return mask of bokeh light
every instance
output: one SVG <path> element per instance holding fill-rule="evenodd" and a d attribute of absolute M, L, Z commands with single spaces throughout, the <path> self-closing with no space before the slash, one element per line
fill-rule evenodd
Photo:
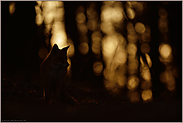
<path fill-rule="evenodd" d="M 123 16 L 123 11 L 121 7 L 120 6 L 116 6 L 116 7 L 111 8 L 113 7 L 106 7 L 102 10 L 101 15 L 101 20 L 107 22 L 111 22 L 114 23 L 112 22 L 116 23 L 122 21 L 124 17 Z"/>
<path fill-rule="evenodd" d="M 145 90 L 144 91 L 143 89 L 142 94 L 141 96 L 144 101 L 147 101 L 152 99 L 152 91 L 149 89 Z"/>
<path fill-rule="evenodd" d="M 125 49 L 121 47 L 119 47 L 116 52 L 114 59 L 115 63 L 122 64 L 126 63 L 127 59 L 127 54 Z"/>
<path fill-rule="evenodd" d="M 160 18 L 158 21 L 158 27 L 160 28 L 164 28 L 168 27 L 168 22 L 167 18 Z"/>
<path fill-rule="evenodd" d="M 114 25 L 113 27 L 112 23 L 108 22 L 102 22 L 101 25 L 101 30 L 106 34 L 111 34 L 115 32 Z"/>
<path fill-rule="evenodd" d="M 139 22 L 138 21 L 135 25 L 135 29 L 137 33 L 138 32 L 140 34 L 144 33 L 145 31 L 145 25 L 143 23 Z"/>
<path fill-rule="evenodd" d="M 133 91 L 138 87 L 139 81 L 138 77 L 134 75 L 133 76 L 129 76 L 128 80 L 127 87 L 129 90 Z"/>
<path fill-rule="evenodd" d="M 64 19 L 64 8 L 57 8 L 54 12 L 54 20 L 57 21 L 63 21 Z"/>
<path fill-rule="evenodd" d="M 132 43 L 136 43 L 138 41 L 138 37 L 137 34 L 132 34 L 128 33 L 127 36 L 127 38 L 128 42 Z"/>
<path fill-rule="evenodd" d="M 81 35 L 85 35 L 88 31 L 88 29 L 86 25 L 87 24 L 77 24 L 78 29 Z"/>
<path fill-rule="evenodd" d="M 119 45 L 119 41 L 117 36 L 115 35 L 109 35 L 105 36 L 102 40 L 102 44 L 103 54 L 106 56 L 110 57 L 114 55 L 115 51 L 116 50 L 118 45 Z"/>
<path fill-rule="evenodd" d="M 148 65 L 149 68 L 153 67 L 152 66 L 152 62 L 150 56 L 147 54 L 145 54 Z"/>
<path fill-rule="evenodd" d="M 168 15 L 165 9 L 161 8 L 158 13 L 161 18 L 167 18 L 167 14 Z"/>
<path fill-rule="evenodd" d="M 133 43 L 128 43 L 127 48 L 128 55 L 129 54 L 134 56 L 135 55 L 136 55 L 137 50 L 137 46 Z"/>
<path fill-rule="evenodd" d="M 101 61 L 97 61 L 93 63 L 93 71 L 96 76 L 100 76 L 103 72 L 103 63 Z"/>
<path fill-rule="evenodd" d="M 74 56 L 75 50 L 73 41 L 70 39 L 68 39 L 67 42 L 68 45 L 70 46 L 68 50 L 67 51 L 68 58 L 69 56 L 70 58 Z"/>
<path fill-rule="evenodd" d="M 126 74 L 127 72 L 127 65 L 126 64 L 123 64 L 119 65 L 117 70 L 118 74 Z"/>
<path fill-rule="evenodd" d="M 80 53 L 84 55 L 88 53 L 89 49 L 89 47 L 87 43 L 86 42 L 82 42 L 81 44 L 80 42 L 79 49 Z"/>
<path fill-rule="evenodd" d="M 15 11 L 15 2 L 10 2 L 9 7 L 9 12 L 11 16 Z"/>
<path fill-rule="evenodd" d="M 88 20 L 87 25 L 88 29 L 92 31 L 95 31 L 99 26 L 99 25 L 96 20 Z"/>
<path fill-rule="evenodd" d="M 41 12 L 41 9 L 39 5 L 37 5 L 36 4 L 35 9 L 36 14 L 41 14 L 42 10 Z"/>
<path fill-rule="evenodd" d="M 149 67 L 141 65 L 140 69 L 141 73 L 141 76 L 144 80 L 149 81 L 151 80 L 151 74 L 149 68 Z"/>
<path fill-rule="evenodd" d="M 36 2 L 40 8 L 41 4 L 42 6 L 42 1 L 36 1 Z"/>
<path fill-rule="evenodd" d="M 136 73 L 138 70 L 139 63 L 137 59 L 135 57 L 133 58 L 129 58 L 128 61 L 128 72 L 130 75 Z"/>
<path fill-rule="evenodd" d="M 131 33 L 136 33 L 135 30 L 134 26 L 133 26 L 132 22 L 128 22 L 127 24 L 127 28 L 126 26 L 128 32 Z"/>
<path fill-rule="evenodd" d="M 35 20 L 36 23 L 39 27 L 43 22 L 43 18 L 41 14 L 37 14 Z"/>
<path fill-rule="evenodd" d="M 47 24 L 52 22 L 54 18 L 54 14 L 53 11 L 49 11 L 49 13 L 45 14 L 44 17 L 44 23 Z"/>
<path fill-rule="evenodd" d="M 54 33 L 53 34 L 51 40 L 51 46 L 53 47 L 54 44 L 57 44 L 60 49 L 61 49 L 66 46 L 67 46 L 67 37 L 65 31 L 58 31 Z"/>
<path fill-rule="evenodd" d="M 84 23 L 86 19 L 85 15 L 83 14 L 85 13 L 78 13 L 76 16 L 76 22 L 79 23 Z"/>
<path fill-rule="evenodd" d="M 173 73 L 171 70 L 167 70 L 163 72 L 162 72 L 159 77 L 161 82 L 166 84 L 168 90 L 172 91 L 175 90 L 175 86 L 176 82 L 175 81 L 175 76 L 174 78 Z"/>
<path fill-rule="evenodd" d="M 162 43 L 159 47 L 159 52 L 162 57 L 165 58 L 169 57 L 172 52 L 172 49 L 170 45 L 168 44 Z"/>
<path fill-rule="evenodd" d="M 129 19 L 134 19 L 135 17 L 135 11 L 131 8 L 127 8 L 127 15 Z"/>

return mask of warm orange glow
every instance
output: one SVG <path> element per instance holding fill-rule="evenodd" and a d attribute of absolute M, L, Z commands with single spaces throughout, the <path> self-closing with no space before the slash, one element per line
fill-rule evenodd
<path fill-rule="evenodd" d="M 150 100 L 151 98 L 152 100 L 152 91 L 150 89 L 142 91 L 142 95 L 141 95 L 143 100 L 146 101 Z"/>
<path fill-rule="evenodd" d="M 103 53 L 105 56 L 109 56 L 110 57 L 114 55 L 116 49 L 119 44 L 119 41 L 117 37 L 115 36 L 117 35 L 109 35 L 105 36 L 102 40 L 102 43 Z"/>
<path fill-rule="evenodd" d="M 165 64 L 170 63 L 173 59 L 173 57 L 171 53 L 169 56 L 165 58 L 160 55 L 159 58 L 161 62 Z"/>
<path fill-rule="evenodd" d="M 43 2 L 42 0 L 42 6 L 47 9 L 49 9 L 56 8 L 59 1 L 45 1 Z"/>
<path fill-rule="evenodd" d="M 9 12 L 11 16 L 15 11 L 15 2 L 10 2 L 9 7 Z"/>
<path fill-rule="evenodd" d="M 102 10 L 101 15 L 101 20 L 104 21 L 111 22 L 112 18 L 113 8 L 109 7 L 106 7 L 106 8 Z"/>
<path fill-rule="evenodd" d="M 172 49 L 170 45 L 168 44 L 164 44 L 164 43 L 159 46 L 159 51 L 160 55 L 164 58 L 168 58 L 172 52 Z"/>
<path fill-rule="evenodd" d="M 126 74 L 127 72 L 127 65 L 126 64 L 123 64 L 119 65 L 117 70 L 118 74 Z"/>
<path fill-rule="evenodd" d="M 138 22 L 135 24 L 135 28 L 136 32 L 137 32 L 141 34 L 145 32 L 145 25 L 143 23 L 139 22 Z"/>
<path fill-rule="evenodd" d="M 129 90 L 127 94 L 130 101 L 131 102 L 135 103 L 136 102 L 140 101 L 140 96 L 139 92 L 135 91 L 136 92 L 130 91 Z"/>
<path fill-rule="evenodd" d="M 104 85 L 106 88 L 106 89 L 110 90 L 114 93 L 117 93 L 119 89 L 124 87 L 126 84 L 127 80 L 126 76 L 121 73 L 117 73 L 112 70 L 109 68 L 105 68 L 103 72 L 104 78 L 105 78 L 104 81 Z"/>
<path fill-rule="evenodd" d="M 94 9 L 95 8 L 91 7 L 93 5 L 94 7 L 94 4 L 92 4 L 88 9 L 87 7 L 87 13 L 86 14 L 89 19 L 95 19 L 96 18 L 98 14 L 97 13 Z"/>
<path fill-rule="evenodd" d="M 134 19 L 135 17 L 135 11 L 131 8 L 127 8 L 127 15 L 129 19 Z"/>
<path fill-rule="evenodd" d="M 126 85 L 127 81 L 127 80 L 126 76 L 120 73 L 121 74 L 117 74 L 116 78 L 117 76 L 117 83 L 119 86 L 120 87 L 124 87 Z"/>
<path fill-rule="evenodd" d="M 101 30 L 106 34 L 111 34 L 115 32 L 114 27 L 112 24 L 113 23 L 107 22 L 102 22 L 101 25 Z"/>
<path fill-rule="evenodd" d="M 95 63 L 94 61 L 93 68 L 94 74 L 97 76 L 101 75 L 103 71 L 103 63 L 100 61 L 96 61 Z"/>
<path fill-rule="evenodd" d="M 136 71 L 137 73 L 139 62 L 138 64 L 138 60 L 134 58 L 135 59 L 129 59 L 128 64 L 128 71 L 130 75 L 135 73 Z"/>
<path fill-rule="evenodd" d="M 134 90 L 138 87 L 139 81 L 139 80 L 136 76 L 132 75 L 134 76 L 130 76 L 128 79 L 127 87 L 128 89 L 133 91 Z"/>
<path fill-rule="evenodd" d="M 88 53 L 89 49 L 89 47 L 87 43 L 86 42 L 82 42 L 79 46 L 79 49 L 80 53 L 84 55 Z"/>
<path fill-rule="evenodd" d="M 127 31 L 130 33 L 134 33 L 132 34 L 136 33 L 135 30 L 134 26 L 133 26 L 132 22 L 128 22 L 127 25 Z"/>
<path fill-rule="evenodd" d="M 92 46 L 92 51 L 96 54 L 100 54 L 100 44 L 96 43 L 93 43 Z"/>
<path fill-rule="evenodd" d="M 114 61 L 119 64 L 123 64 L 126 63 L 127 59 L 127 54 L 125 49 L 121 47 L 119 47 L 116 52 L 115 56 Z"/>
<path fill-rule="evenodd" d="M 81 35 L 85 35 L 88 31 L 88 29 L 86 25 L 87 24 L 77 24 L 78 29 Z"/>
<path fill-rule="evenodd" d="M 141 15 L 143 12 L 143 8 L 144 8 L 142 3 L 141 2 L 137 2 L 136 7 L 135 5 L 135 9 L 138 15 Z"/>
<path fill-rule="evenodd" d="M 47 35 L 52 27 L 52 24 L 46 24 L 45 27 L 44 34 Z"/>
<path fill-rule="evenodd" d="M 43 47 L 44 48 L 40 48 L 39 53 L 39 57 L 43 59 L 47 56 L 48 52 L 48 50 L 47 49 Z"/>
<path fill-rule="evenodd" d="M 53 11 L 48 11 L 50 12 L 44 15 L 44 20 L 45 24 L 51 23 L 52 22 L 54 18 L 54 14 Z"/>
<path fill-rule="evenodd" d="M 137 34 L 132 34 L 128 33 L 127 36 L 128 42 L 132 43 L 136 43 L 138 39 L 138 38 Z"/>
<path fill-rule="evenodd" d="M 71 75 L 71 59 L 68 58 L 67 61 L 69 65 L 67 68 L 67 75 Z"/>
<path fill-rule="evenodd" d="M 127 3 L 128 3 L 130 7 L 135 7 L 136 6 L 138 2 L 136 1 L 127 1 Z"/>
<path fill-rule="evenodd" d="M 168 14 L 167 13 L 165 9 L 161 8 L 158 13 L 161 18 L 166 18 Z"/>
<path fill-rule="evenodd" d="M 65 31 L 58 31 L 54 33 L 53 34 L 51 40 L 51 45 L 54 46 L 52 45 L 57 44 L 60 49 L 61 49 L 66 46 L 67 46 L 67 39 Z"/>
<path fill-rule="evenodd" d="M 117 22 L 123 21 L 124 18 L 123 13 L 123 9 L 119 6 L 115 6 L 117 7 L 114 7 L 113 11 L 112 15 L 113 13 L 112 19 L 114 23 L 119 23 Z"/>
<path fill-rule="evenodd" d="M 173 75 L 173 72 L 171 70 L 167 70 L 163 72 L 162 72 L 159 77 L 161 82 L 165 83 L 167 87 L 167 89 L 171 91 L 175 89 L 175 83 L 176 85 L 175 80 L 175 79 Z"/>
<path fill-rule="evenodd" d="M 64 17 L 64 11 L 65 13 L 64 8 L 57 8 L 54 12 L 54 19 L 57 21 L 63 21 Z"/>
<path fill-rule="evenodd" d="M 141 52 L 145 54 L 150 52 L 150 47 L 148 43 L 142 43 L 140 47 L 141 51 Z"/>
<path fill-rule="evenodd" d="M 101 15 L 101 20 L 104 21 L 108 22 L 112 22 L 116 23 L 122 21 L 124 17 L 123 16 L 123 12 L 122 14 L 123 11 L 121 7 L 120 6 L 116 6 L 116 7 L 111 8 L 113 7 L 106 7 L 102 10 Z"/>
<path fill-rule="evenodd" d="M 94 31 L 91 36 L 91 37 L 93 41 L 96 37 L 97 38 L 101 39 L 102 37 L 102 36 L 101 32 L 97 31 Z"/>
<path fill-rule="evenodd" d="M 35 2 L 39 5 L 37 6 L 40 6 L 42 5 L 42 1 L 37 1 Z"/>
<path fill-rule="evenodd" d="M 68 39 L 67 42 L 68 45 L 70 46 L 67 52 L 68 57 L 71 57 L 69 58 L 73 57 L 73 56 L 75 52 L 75 50 L 73 42 L 71 39 Z"/>
<path fill-rule="evenodd" d="M 85 17 L 84 13 L 78 13 L 76 16 L 76 22 L 79 23 L 84 23 L 86 21 L 86 17 Z"/>
<path fill-rule="evenodd" d="M 152 62 L 150 56 L 147 54 L 145 54 L 146 58 L 149 68 L 151 68 L 152 64 Z"/>
<path fill-rule="evenodd" d="M 37 14 L 36 17 L 35 21 L 38 26 L 40 26 L 43 22 L 43 18 L 41 14 Z"/>
<path fill-rule="evenodd" d="M 36 14 L 41 14 L 41 9 L 39 5 L 37 5 L 36 4 L 35 9 Z"/>
<path fill-rule="evenodd" d="M 146 66 L 141 65 L 140 69 L 142 78 L 147 81 L 150 81 L 151 79 L 151 74 L 149 68 Z"/>
<path fill-rule="evenodd" d="M 135 55 L 136 55 L 137 50 L 137 46 L 133 43 L 128 43 L 127 48 L 128 55 L 129 54 L 134 56 Z"/>
<path fill-rule="evenodd" d="M 94 31 L 96 30 L 99 25 L 96 20 L 88 20 L 87 22 L 87 26 L 89 30 Z"/>

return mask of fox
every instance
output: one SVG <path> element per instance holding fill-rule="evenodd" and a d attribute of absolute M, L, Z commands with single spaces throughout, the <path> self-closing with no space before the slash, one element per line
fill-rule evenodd
<path fill-rule="evenodd" d="M 52 101 L 66 101 L 73 104 L 78 104 L 77 100 L 70 95 L 68 90 L 66 86 L 67 78 L 67 68 L 69 65 L 69 63 L 67 61 L 67 51 L 70 46 L 64 47 L 63 49 L 59 49 L 57 44 L 54 44 L 54 45 L 51 50 L 43 61 L 40 66 L 40 74 L 41 82 L 43 86 L 43 94 L 44 100 L 50 104 L 51 104 Z"/>

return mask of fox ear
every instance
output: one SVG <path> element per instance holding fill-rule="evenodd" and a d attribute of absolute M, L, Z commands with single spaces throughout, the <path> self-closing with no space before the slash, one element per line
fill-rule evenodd
<path fill-rule="evenodd" d="M 54 44 L 54 45 L 52 49 L 52 50 L 55 54 L 59 49 L 57 44 Z"/>
<path fill-rule="evenodd" d="M 66 46 L 68 47 L 65 47 L 61 50 L 67 53 L 67 51 L 70 46 Z"/>

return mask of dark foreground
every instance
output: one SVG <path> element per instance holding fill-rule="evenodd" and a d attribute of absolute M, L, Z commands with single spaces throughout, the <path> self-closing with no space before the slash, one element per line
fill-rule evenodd
<path fill-rule="evenodd" d="M 26 122 L 30 121 L 34 122 L 35 121 L 50 121 L 48 122 L 57 121 L 63 122 L 66 121 L 74 121 L 78 122 L 85 121 L 85 122 L 92 121 L 101 121 L 105 122 L 109 121 L 111 122 L 118 121 L 122 122 L 129 121 L 159 121 L 169 122 L 169 121 L 173 122 L 177 121 L 182 122 L 182 106 L 181 99 L 179 98 L 170 99 L 154 98 L 152 102 L 146 103 L 142 101 L 136 103 L 132 103 L 126 100 L 122 95 L 121 98 L 112 96 L 113 95 L 108 95 L 102 89 L 98 90 L 93 90 L 85 88 L 85 89 L 72 90 L 72 94 L 80 103 L 80 105 L 73 105 L 65 103 L 60 103 L 54 102 L 49 106 L 44 103 L 40 96 L 41 92 L 37 91 L 33 92 L 27 94 L 27 96 L 25 92 L 22 96 L 20 91 L 18 95 L 17 92 L 12 93 L 12 95 L 4 95 L 8 93 L 3 92 L 1 107 L 1 121 L 22 121 Z"/>

